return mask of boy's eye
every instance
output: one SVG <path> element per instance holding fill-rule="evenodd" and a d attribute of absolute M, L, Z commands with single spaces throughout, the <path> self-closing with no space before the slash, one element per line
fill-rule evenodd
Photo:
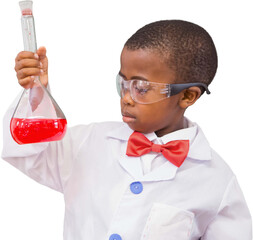
<path fill-rule="evenodd" d="M 137 88 L 135 89 L 139 92 L 137 93 L 143 95 L 147 93 L 148 89 L 141 89 L 143 88 L 137 89 Z"/>
<path fill-rule="evenodd" d="M 138 80 L 134 82 L 133 85 L 135 91 L 139 94 L 143 95 L 147 93 L 150 89 L 150 86 L 148 82 L 146 81 L 142 81 Z"/>

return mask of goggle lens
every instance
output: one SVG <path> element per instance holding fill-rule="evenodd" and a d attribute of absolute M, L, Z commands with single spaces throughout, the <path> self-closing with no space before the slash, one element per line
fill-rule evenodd
<path fill-rule="evenodd" d="M 132 99 L 136 102 L 142 104 L 149 104 L 157 102 L 169 97 L 177 94 L 183 90 L 189 88 L 193 86 L 203 87 L 207 93 L 208 94 L 210 94 L 210 90 L 209 92 L 207 85 L 202 83 L 193 83 L 175 84 L 171 84 L 151 82 L 143 80 L 124 80 L 124 78 L 118 74 L 116 79 L 117 89 L 119 96 L 122 98 L 129 92 Z"/>

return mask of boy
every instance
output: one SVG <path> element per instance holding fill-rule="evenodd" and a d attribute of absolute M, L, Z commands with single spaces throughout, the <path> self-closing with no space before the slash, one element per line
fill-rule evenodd
<path fill-rule="evenodd" d="M 16 167 L 35 180 L 64 194 L 66 208 L 64 231 L 64 240 L 104 239 L 115 240 L 225 240 L 251 240 L 251 218 L 241 191 L 234 175 L 217 153 L 212 150 L 199 126 L 184 117 L 185 110 L 196 102 L 205 91 L 209 93 L 208 86 L 214 77 L 217 67 L 217 55 L 212 39 L 204 29 L 192 23 L 178 20 L 152 22 L 139 30 L 126 42 L 121 55 L 121 68 L 117 77 L 117 84 L 121 99 L 121 110 L 124 123 L 108 122 L 70 128 L 62 141 L 18 146 L 11 138 L 8 126 L 13 109 L 9 110 L 5 118 L 4 137 L 5 141 L 2 157 Z M 35 76 L 40 74 L 42 83 L 47 86 L 47 61 L 45 48 L 40 48 L 37 53 L 22 52 L 17 55 L 15 68 L 19 82 L 23 87 L 28 88 Z"/>

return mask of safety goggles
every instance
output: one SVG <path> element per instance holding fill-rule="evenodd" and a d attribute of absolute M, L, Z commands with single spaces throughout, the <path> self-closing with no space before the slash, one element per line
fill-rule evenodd
<path fill-rule="evenodd" d="M 123 98 L 127 92 L 130 92 L 130 95 L 133 100 L 138 103 L 143 104 L 149 104 L 157 102 L 170 97 L 179 93 L 183 90 L 194 86 L 201 87 L 203 87 L 207 93 L 208 94 L 210 94 L 210 90 L 209 92 L 207 85 L 203 83 L 191 83 L 175 84 L 171 84 L 151 82 L 144 80 L 135 80 L 137 79 L 129 80 L 124 80 L 124 78 L 118 74 L 116 78 L 117 90 L 120 97 Z"/>

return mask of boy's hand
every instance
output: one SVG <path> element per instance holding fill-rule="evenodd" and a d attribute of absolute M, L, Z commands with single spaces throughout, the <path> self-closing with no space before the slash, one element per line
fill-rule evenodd
<path fill-rule="evenodd" d="M 37 51 L 36 53 L 25 51 L 20 52 L 17 56 L 15 60 L 15 70 L 17 74 L 18 81 L 21 86 L 27 89 L 32 86 L 33 81 L 35 78 L 35 76 L 40 76 L 40 80 L 42 84 L 46 87 L 48 83 L 48 60 L 46 54 L 46 48 L 44 47 L 40 47 Z"/>

